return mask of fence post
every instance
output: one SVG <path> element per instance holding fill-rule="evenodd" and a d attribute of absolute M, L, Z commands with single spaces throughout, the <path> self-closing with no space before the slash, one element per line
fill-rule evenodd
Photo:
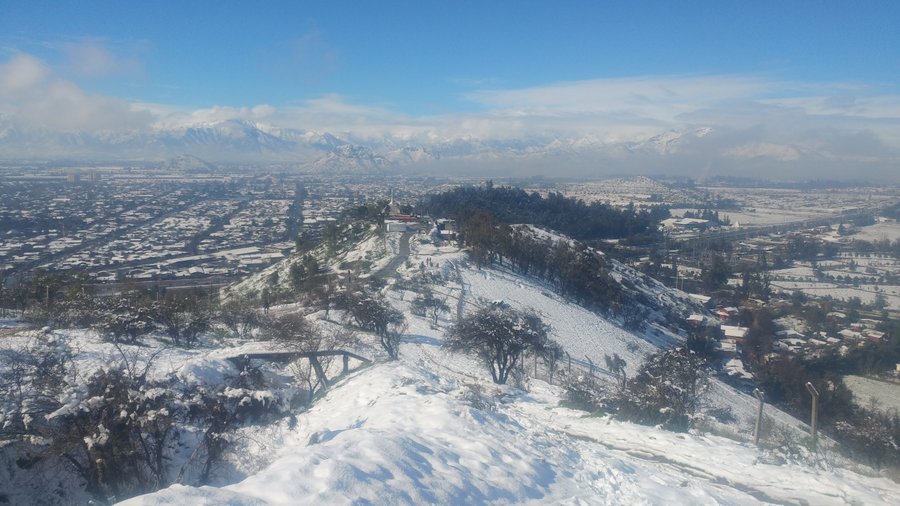
<path fill-rule="evenodd" d="M 590 378 L 590 384 L 593 385 L 594 379 L 594 365 L 590 357 L 586 356 L 586 358 L 589 364 Z"/>
<path fill-rule="evenodd" d="M 342 356 L 343 366 L 343 374 L 344 374 L 348 373 L 349 369 L 349 357 L 345 352 Z"/>
<path fill-rule="evenodd" d="M 316 373 L 317 377 L 326 388 L 330 386 L 330 384 L 325 372 L 318 359 L 316 355 L 309 356 L 309 358 L 311 365 Z"/>
<path fill-rule="evenodd" d="M 813 439 L 812 442 L 813 450 L 816 450 L 817 446 L 817 403 L 819 394 L 811 383 L 807 381 L 806 387 L 812 397 L 811 416 L 811 434 Z"/>
<path fill-rule="evenodd" d="M 759 441 L 761 429 L 761 425 L 763 416 L 764 398 L 764 392 L 760 390 L 755 388 L 753 394 L 759 401 L 756 421 L 754 431 L 754 445 L 759 446 Z"/>
<path fill-rule="evenodd" d="M 566 354 L 568 361 L 568 375 L 570 379 L 571 377 L 571 370 L 572 366 L 571 357 L 569 353 L 567 351 Z"/>

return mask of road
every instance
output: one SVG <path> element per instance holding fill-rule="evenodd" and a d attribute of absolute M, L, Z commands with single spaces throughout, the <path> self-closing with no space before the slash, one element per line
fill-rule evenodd
<path fill-rule="evenodd" d="M 399 250 L 398 254 L 393 258 L 389 264 L 374 273 L 372 277 L 382 278 L 382 279 L 393 276 L 398 268 L 405 262 L 409 255 L 409 240 L 412 234 L 409 232 L 405 232 L 400 236 Z"/>

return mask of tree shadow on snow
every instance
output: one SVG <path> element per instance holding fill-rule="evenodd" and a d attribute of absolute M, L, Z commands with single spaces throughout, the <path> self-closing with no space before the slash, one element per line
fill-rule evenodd
<path fill-rule="evenodd" d="M 428 336 L 407 334 L 402 337 L 402 342 L 406 343 L 419 344 L 429 345 L 434 346 L 440 346 L 443 344 L 441 340 Z"/>

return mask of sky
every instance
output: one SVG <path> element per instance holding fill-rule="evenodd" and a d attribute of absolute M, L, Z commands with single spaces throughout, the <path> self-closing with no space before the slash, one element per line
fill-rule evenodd
<path fill-rule="evenodd" d="M 0 115 L 19 127 L 57 131 L 98 131 L 153 128 L 238 118 L 305 130 L 351 132 L 361 139 L 387 136 L 419 142 L 477 137 L 481 139 L 592 139 L 604 143 L 641 140 L 666 131 L 705 127 L 734 136 L 744 131 L 747 142 L 705 148 L 786 159 L 812 153 L 831 158 L 861 157 L 868 149 L 881 166 L 896 162 L 900 123 L 900 2 L 894 1 L 621 1 L 542 1 L 238 2 L 234 1 L 62 2 L 0 0 Z"/>

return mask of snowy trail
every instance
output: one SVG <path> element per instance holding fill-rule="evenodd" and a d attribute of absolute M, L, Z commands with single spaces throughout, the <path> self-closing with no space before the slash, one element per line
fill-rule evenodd
<path fill-rule="evenodd" d="M 389 263 L 371 275 L 374 277 L 381 278 L 390 277 L 396 274 L 397 270 L 402 263 L 405 262 L 409 255 L 409 240 L 411 236 L 411 232 L 403 232 L 399 238 L 399 246 L 396 255 L 391 258 Z"/>

